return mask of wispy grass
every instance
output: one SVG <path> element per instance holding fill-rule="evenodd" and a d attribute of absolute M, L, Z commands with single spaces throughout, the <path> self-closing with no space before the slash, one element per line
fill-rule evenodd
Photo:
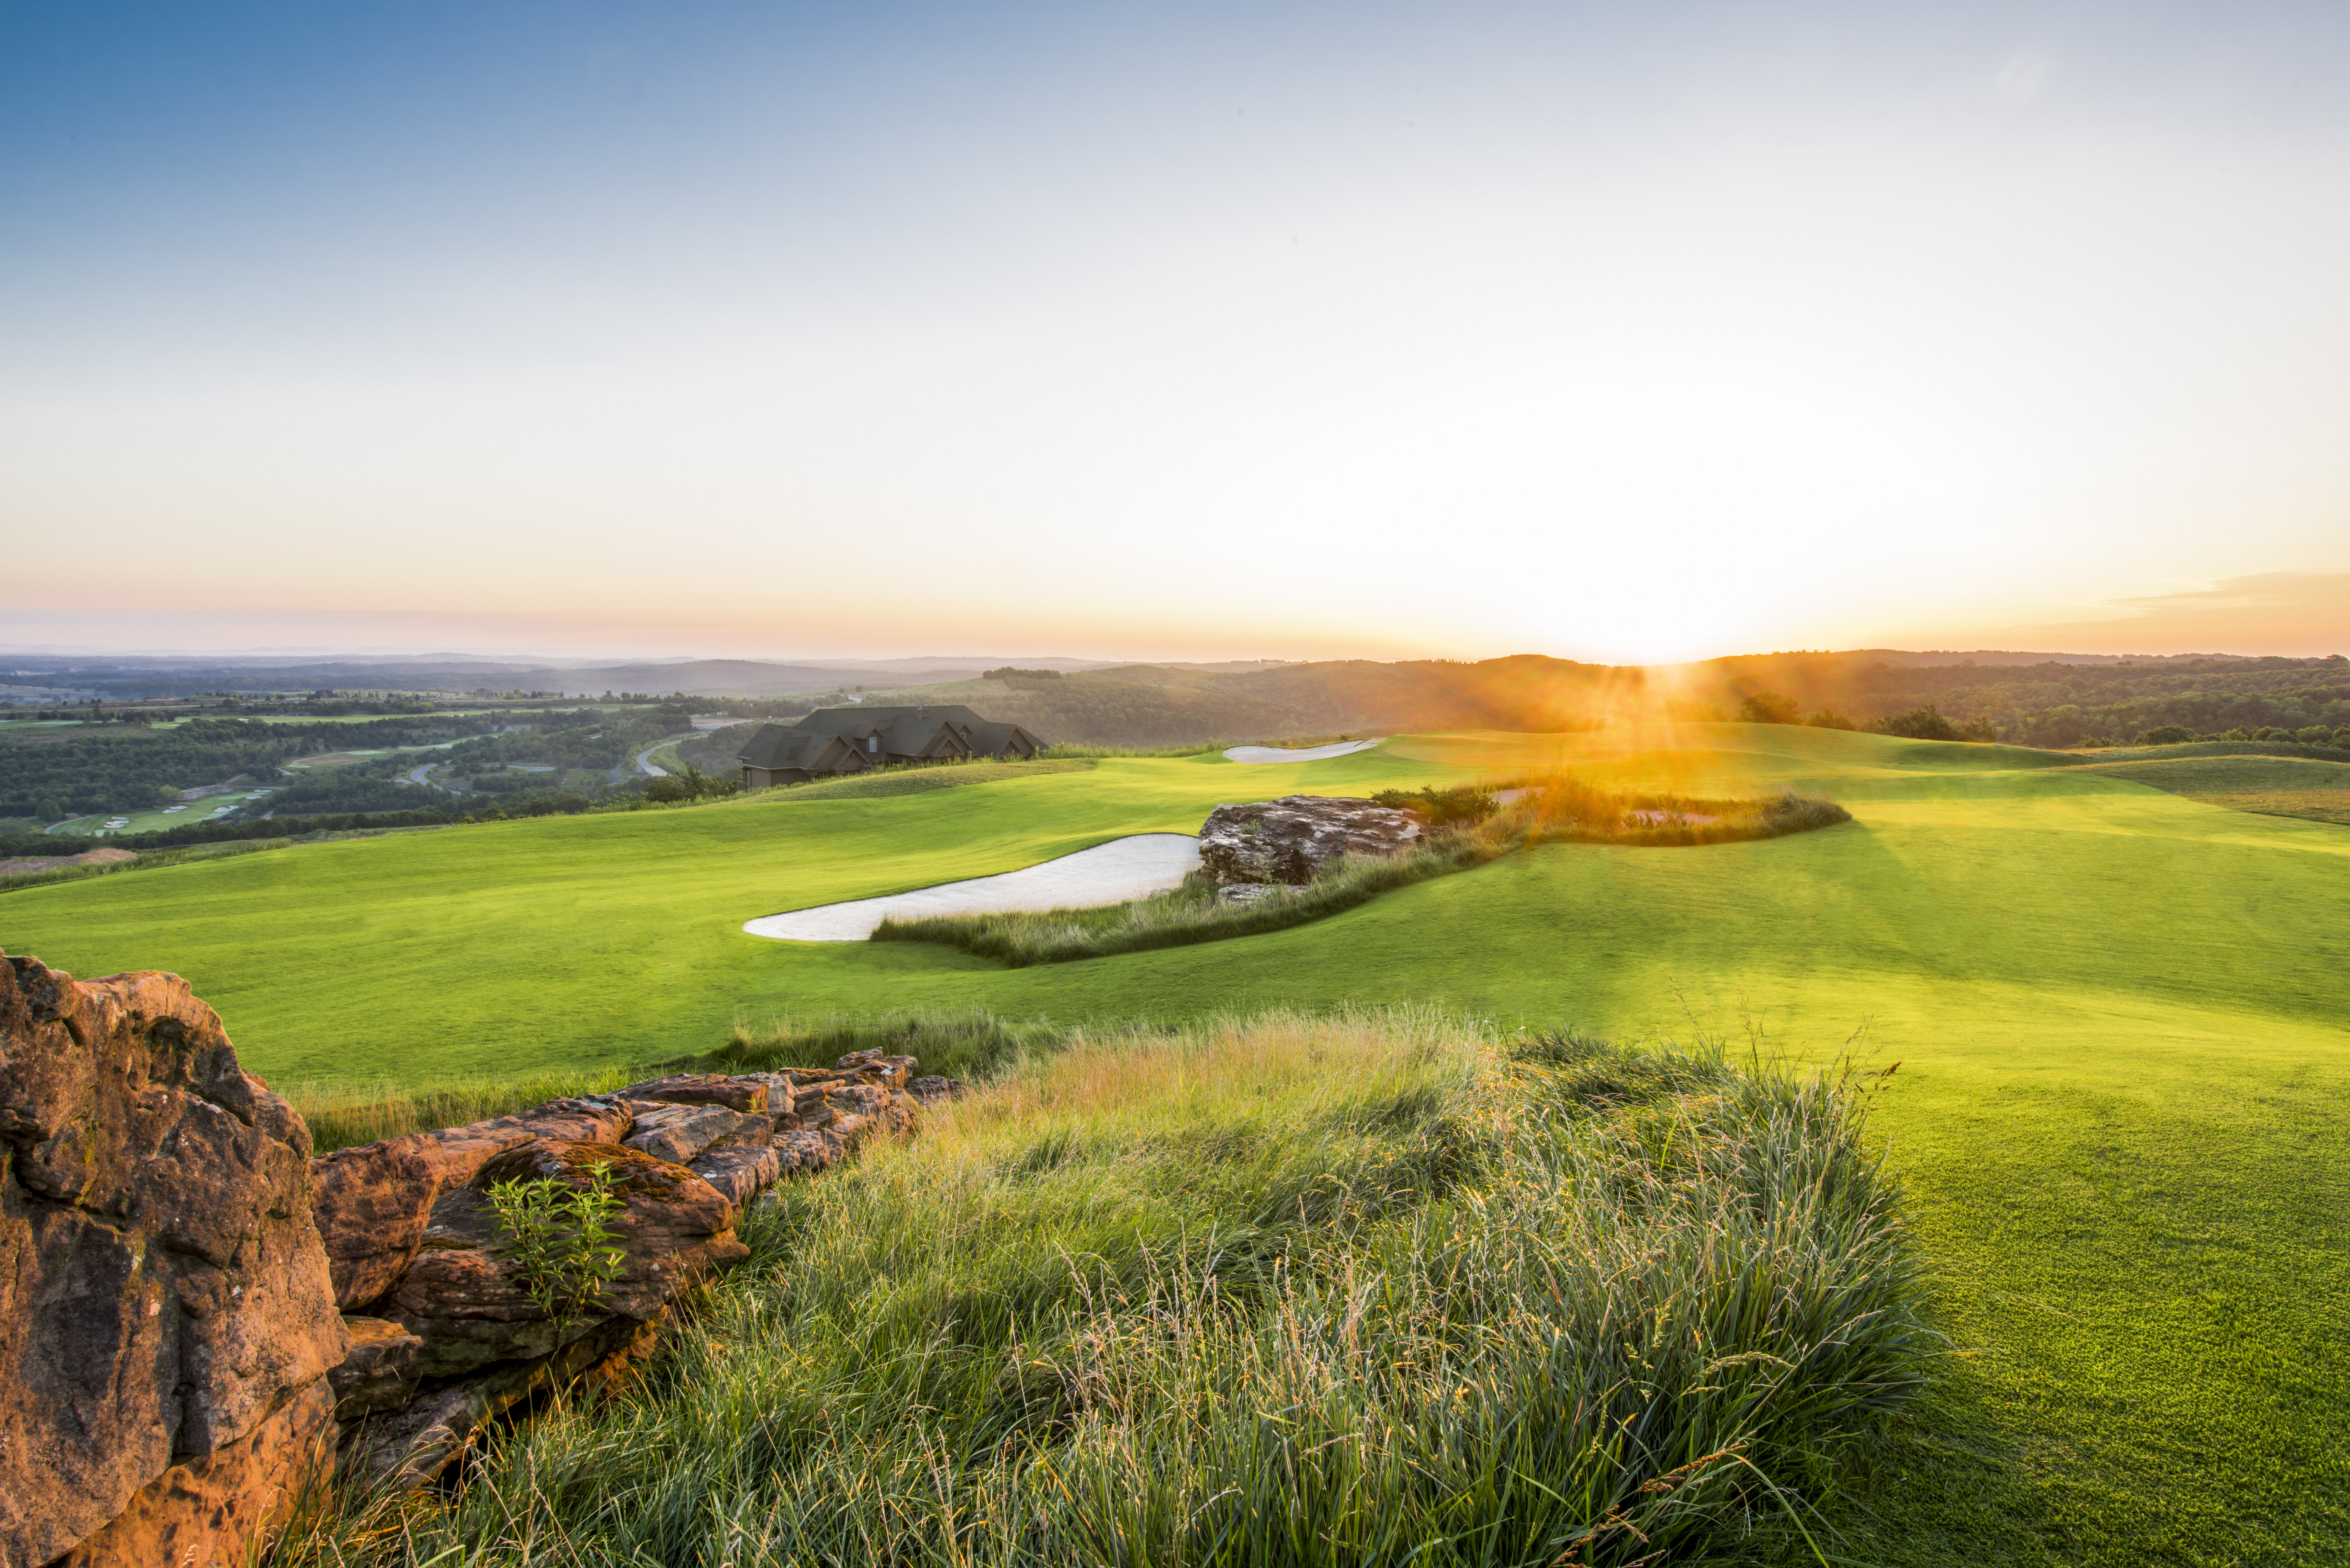
<path fill-rule="evenodd" d="M 1513 805 L 1513 819 L 1526 842 L 1589 842 L 1646 846 L 1696 846 L 1764 839 L 1835 826 L 1852 820 L 1847 810 L 1831 801 L 1788 793 L 1758 799 L 1711 799 L 1664 794 L 1628 794 L 1602 791 L 1565 778 L 1534 785 Z"/>
<path fill-rule="evenodd" d="M 1717 800 L 1612 794 L 1553 778 L 1481 822 L 1438 829 L 1414 849 L 1389 857 L 1346 857 L 1325 867 L 1311 883 L 1244 903 L 1222 901 L 1211 877 L 1197 872 L 1180 888 L 1139 899 L 1102 906 L 882 919 L 870 935 L 872 941 L 933 941 L 1017 968 L 1182 946 L 1288 929 L 1353 909 L 1391 890 L 1482 865 L 1530 843 L 1582 842 L 1651 846 L 1712 844 L 1772 837 L 1850 821 L 1849 814 L 1832 802 L 1788 794 L 1759 800 Z"/>
<path fill-rule="evenodd" d="M 606 1093 L 644 1079 L 655 1070 L 648 1064 L 628 1064 L 519 1077 L 444 1078 L 424 1088 L 382 1081 L 273 1083 L 272 1088 L 293 1106 L 309 1127 L 317 1153 L 421 1131 L 454 1127 L 523 1111 L 556 1098 Z"/>
<path fill-rule="evenodd" d="M 567 1402 L 489 1441 L 460 1492 L 376 1501 L 348 1496 L 279 1557 L 290 1565 L 720 1564 L 1680 1563 L 1742 1555 L 1790 1518 L 1820 1540 L 1840 1457 L 1917 1393 L 1935 1352 L 1895 1190 L 1867 1149 L 1860 1081 L 1731 1068 L 1717 1053 L 1520 1037 L 1419 1009 L 1087 1034 L 1011 1063 L 997 1084 L 849 1169 L 782 1189 L 779 1206 L 743 1223 L 754 1254 L 676 1327 L 639 1387 L 600 1403 Z"/>
<path fill-rule="evenodd" d="M 445 1078 L 423 1088 L 378 1080 L 293 1082 L 272 1085 L 305 1117 L 317 1153 L 414 1132 L 453 1127 L 521 1112 L 556 1098 L 608 1093 L 652 1076 L 678 1071 L 750 1073 L 793 1067 L 827 1067 L 849 1052 L 874 1048 L 918 1058 L 923 1072 L 983 1081 L 1017 1057 L 1055 1050 L 1066 1033 L 1046 1022 L 1009 1023 L 976 1007 L 966 1011 L 905 1011 L 736 1020 L 725 1042 L 707 1054 L 526 1076 Z"/>
<path fill-rule="evenodd" d="M 920 1010 L 864 1013 L 836 1012 L 815 1017 L 775 1016 L 759 1023 L 738 1017 L 726 1044 L 709 1054 L 670 1064 L 674 1068 L 733 1073 L 774 1071 L 787 1067 L 827 1067 L 852 1051 L 875 1050 L 916 1057 L 923 1072 L 967 1080 L 986 1080 L 1023 1054 L 1050 1052 L 1065 1039 L 1065 1032 L 1047 1022 L 1013 1023 L 976 1007 L 967 1010 Z"/>

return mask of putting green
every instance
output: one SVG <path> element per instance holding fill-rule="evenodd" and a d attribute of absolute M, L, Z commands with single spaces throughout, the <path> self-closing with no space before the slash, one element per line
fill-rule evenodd
<path fill-rule="evenodd" d="M 1772 726 L 1662 725 L 1581 735 L 1402 737 L 1378 751 L 1315 763 L 1238 767 L 1216 758 L 1106 760 L 1084 772 L 964 769 L 974 788 L 880 780 L 686 810 L 551 819 L 313 846 L 0 896 L 0 944 L 88 973 L 134 966 L 179 968 L 222 1010 L 255 1070 L 288 1078 L 531 1069 L 707 1048 L 735 1015 L 942 1005 L 1072 1018 L 1409 997 L 1443 1000 L 1512 1023 L 1574 1023 L 1615 1033 L 1707 1032 L 1807 1059 L 1829 1056 L 1857 1028 L 1878 1064 L 1901 1062 L 1877 1110 L 1941 1280 L 1955 1358 L 1932 1415 L 1880 1452 L 1840 1556 L 1868 1563 L 2284 1563 L 2350 1561 L 2349 1141 L 2337 1133 L 2350 1080 L 2350 828 L 2222 809 L 2063 755 Z M 1854 823 L 1789 838 L 1683 849 L 1552 845 L 1399 892 L 1318 924 L 1241 940 L 1013 971 L 919 944 L 774 944 L 738 930 L 748 917 L 1014 868 L 1130 833 L 1192 829 L 1216 802 L 1492 777 L 1561 766 L 1613 785 L 1717 795 L 1807 787 L 1846 803 Z"/>

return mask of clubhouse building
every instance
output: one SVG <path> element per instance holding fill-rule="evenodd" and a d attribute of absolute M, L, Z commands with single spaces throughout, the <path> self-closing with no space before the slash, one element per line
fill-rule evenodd
<path fill-rule="evenodd" d="M 820 710 L 790 725 L 770 724 L 758 729 L 738 754 L 743 787 L 756 788 L 850 774 L 876 767 L 975 759 L 1017 761 L 1034 756 L 1045 743 L 1017 724 L 987 721 L 962 706 L 858 707 Z"/>

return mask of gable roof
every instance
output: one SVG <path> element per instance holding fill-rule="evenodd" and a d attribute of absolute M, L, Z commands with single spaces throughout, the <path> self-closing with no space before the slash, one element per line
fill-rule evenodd
<path fill-rule="evenodd" d="M 951 723 L 960 733 L 986 722 L 968 708 L 960 705 L 883 706 L 859 706 L 818 710 L 797 721 L 795 729 L 829 733 L 862 735 L 872 732 L 889 733 L 899 722 L 910 721 Z"/>
<path fill-rule="evenodd" d="M 736 760 L 744 764 L 762 769 L 786 769 L 805 767 L 820 759 L 826 751 L 842 737 L 802 731 L 786 725 L 770 724 L 762 726 L 739 750 Z"/>
<path fill-rule="evenodd" d="M 1041 750 L 1045 742 L 1015 723 L 985 720 L 961 704 L 919 706 L 861 706 L 820 710 L 789 725 L 764 724 L 738 751 L 738 762 L 760 769 L 807 768 L 823 760 L 828 748 L 837 742 L 867 759 L 867 737 L 879 737 L 879 756 L 920 756 L 931 753 L 942 731 L 952 731 L 955 743 L 946 750 L 959 755 L 966 749 L 995 756 L 1015 733 Z"/>

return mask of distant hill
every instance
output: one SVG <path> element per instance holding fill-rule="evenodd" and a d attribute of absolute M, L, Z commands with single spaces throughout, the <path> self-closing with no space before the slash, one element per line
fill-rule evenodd
<path fill-rule="evenodd" d="M 1954 722 L 1986 723 L 2002 741 L 2061 748 L 2090 737 L 2123 739 L 2167 723 L 2197 731 L 2350 724 L 2350 666 L 2338 658 L 2146 658 L 1984 650 L 1968 654 L 1867 649 L 1746 655 L 1675 666 L 1607 666 L 1528 654 L 1471 662 L 1446 660 L 1109 664 L 1042 656 L 793 663 L 743 659 L 640 660 L 591 665 L 490 661 L 452 656 L 396 659 L 274 658 L 236 663 L 145 657 L 111 659 L 10 656 L 5 678 L 29 687 L 69 687 L 110 700 L 228 691 L 504 689 L 599 696 L 608 691 L 717 698 L 849 696 L 964 703 L 1057 742 L 1143 747 L 1419 729 L 1568 730 L 1635 718 L 1735 719 L 1743 698 L 1767 692 L 1785 695 L 1804 716 L 1832 709 L 1859 722 L 1932 704 Z M 983 670 L 1005 667 L 1062 671 L 1061 680 L 981 680 Z"/>

